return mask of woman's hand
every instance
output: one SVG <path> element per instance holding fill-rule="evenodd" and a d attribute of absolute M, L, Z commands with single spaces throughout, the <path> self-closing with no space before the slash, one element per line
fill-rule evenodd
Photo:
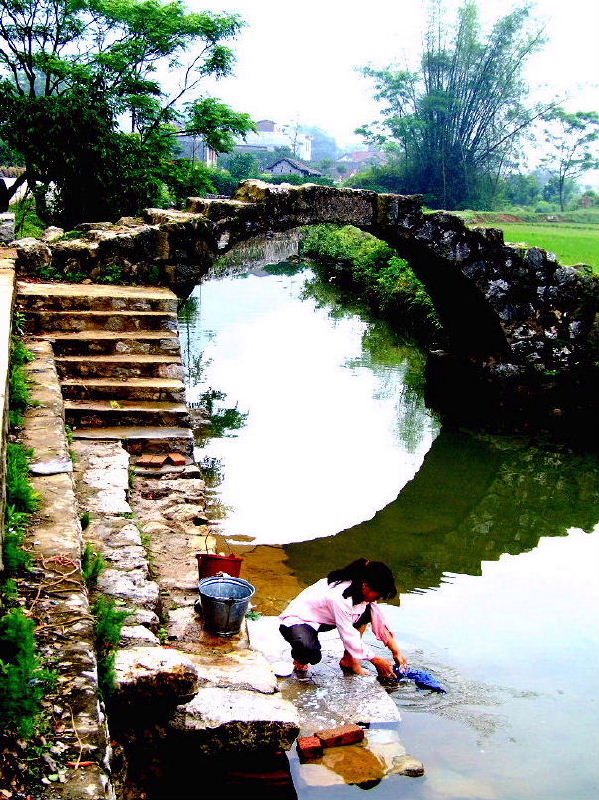
<path fill-rule="evenodd" d="M 409 660 L 403 653 L 399 648 L 393 652 L 394 659 L 401 669 L 404 670 L 408 668 L 410 664 Z"/>
<path fill-rule="evenodd" d="M 387 678 L 395 677 L 394 666 L 392 662 L 387 659 L 380 657 L 375 657 L 370 659 L 371 662 L 375 667 L 379 676 Z"/>

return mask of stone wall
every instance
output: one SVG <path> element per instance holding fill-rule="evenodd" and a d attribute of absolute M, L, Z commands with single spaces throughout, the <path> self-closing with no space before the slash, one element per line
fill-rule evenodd
<path fill-rule="evenodd" d="M 3 478 L 0 491 L 0 572 L 3 568 L 2 554 L 3 550 L 5 510 L 6 502 L 6 457 L 8 434 L 8 398 L 9 394 L 8 385 L 10 357 L 11 330 L 13 306 L 15 297 L 15 280 L 14 261 L 6 259 L 0 259 L 0 418 L 1 422 L 0 445 L 0 468 Z"/>

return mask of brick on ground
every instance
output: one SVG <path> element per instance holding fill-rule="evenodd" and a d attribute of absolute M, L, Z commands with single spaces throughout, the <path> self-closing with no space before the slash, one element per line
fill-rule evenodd
<path fill-rule="evenodd" d="M 314 736 L 319 739 L 324 747 L 334 747 L 344 745 L 348 745 L 363 741 L 364 737 L 364 729 L 358 725 L 354 724 L 347 725 L 315 732 Z"/>
<path fill-rule="evenodd" d="M 300 758 L 304 759 L 317 758 L 323 756 L 323 745 L 320 739 L 314 735 L 310 737 L 300 737 L 297 741 L 297 748 Z"/>

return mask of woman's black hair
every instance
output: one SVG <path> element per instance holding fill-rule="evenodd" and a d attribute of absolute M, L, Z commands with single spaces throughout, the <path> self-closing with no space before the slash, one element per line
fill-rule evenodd
<path fill-rule="evenodd" d="M 351 585 L 342 593 L 346 597 L 351 597 L 354 605 L 364 601 L 362 583 L 366 582 L 370 588 L 379 594 L 381 599 L 389 600 L 397 596 L 397 589 L 393 574 L 387 565 L 379 561 L 372 561 L 362 558 L 354 561 L 342 568 L 330 572 L 326 577 L 329 584 L 351 581 Z"/>

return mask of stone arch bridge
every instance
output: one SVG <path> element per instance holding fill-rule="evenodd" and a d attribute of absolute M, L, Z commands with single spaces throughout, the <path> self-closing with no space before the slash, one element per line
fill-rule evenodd
<path fill-rule="evenodd" d="M 432 296 L 449 340 L 452 354 L 483 365 L 489 376 L 522 379 L 531 374 L 571 374 L 591 364 L 599 307 L 599 280 L 583 267 L 561 267 L 554 255 L 541 249 L 505 244 L 501 230 L 490 228 L 469 229 L 460 218 L 445 212 L 424 213 L 421 196 L 404 196 L 315 185 L 295 187 L 246 180 L 232 200 L 190 198 L 188 211 L 147 209 L 142 219 L 123 218 L 116 223 L 84 223 L 80 239 L 48 241 L 19 240 L 17 266 L 21 272 L 34 273 L 40 266 L 55 267 L 64 277 L 83 273 L 97 279 L 108 266 L 119 265 L 127 282 L 170 286 L 183 298 L 209 270 L 214 260 L 238 244 L 269 233 L 320 223 L 350 224 L 379 237 L 408 259 Z"/>

